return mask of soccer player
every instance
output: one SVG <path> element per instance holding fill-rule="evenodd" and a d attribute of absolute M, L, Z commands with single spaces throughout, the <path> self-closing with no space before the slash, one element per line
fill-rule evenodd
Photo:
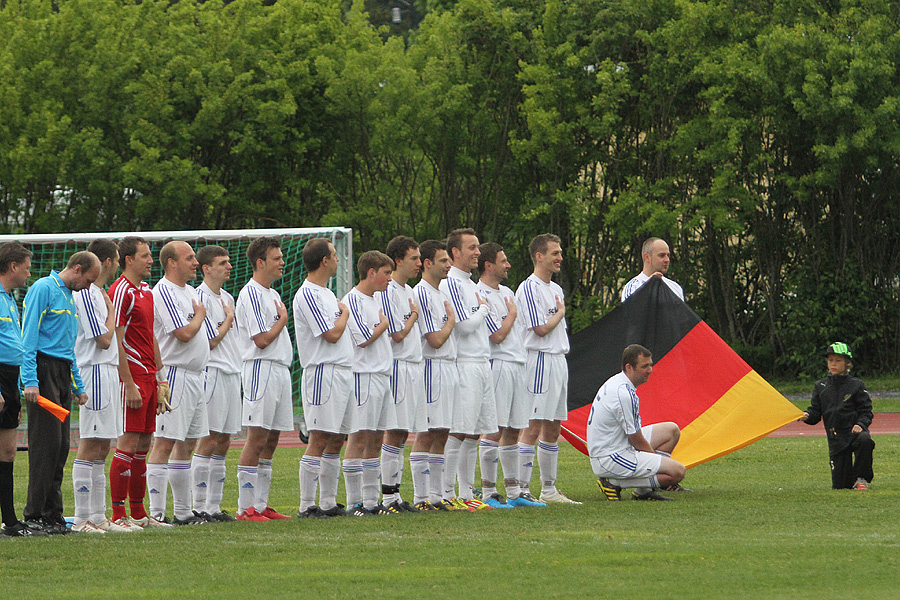
<path fill-rule="evenodd" d="M 660 277 L 670 289 L 674 293 L 684 302 L 684 292 L 679 284 L 665 276 L 668 270 L 670 262 L 670 253 L 668 244 L 660 238 L 650 237 L 642 245 L 642 255 L 643 267 L 642 272 L 630 280 L 624 287 L 621 294 L 622 303 L 652 277 Z"/>
<path fill-rule="evenodd" d="M 458 319 L 453 334 L 457 348 L 457 367 L 459 375 L 459 393 L 453 409 L 451 431 L 445 451 L 446 460 L 445 493 L 452 492 L 454 465 L 459 482 L 459 498 L 470 510 L 492 508 L 474 496 L 475 471 L 478 452 L 478 436 L 482 434 L 496 434 L 498 430 L 495 398 L 490 366 L 490 334 L 486 321 L 488 307 L 485 300 L 478 293 L 477 284 L 472 280 L 471 272 L 478 267 L 479 241 L 473 229 L 452 230 L 446 239 L 452 265 L 447 277 L 440 284 L 440 289 L 450 300 Z"/>
<path fill-rule="evenodd" d="M 534 265 L 534 271 L 518 288 L 516 294 L 518 305 L 522 310 L 526 325 L 524 344 L 527 351 L 526 366 L 526 391 L 533 408 L 529 428 L 521 433 L 519 442 L 521 487 L 526 499 L 533 500 L 529 488 L 534 458 L 534 443 L 540 438 L 537 454 L 542 485 L 540 501 L 579 504 L 559 492 L 556 486 L 558 466 L 558 442 L 562 421 L 567 418 L 567 395 L 568 371 L 565 356 L 570 348 L 566 330 L 564 294 L 562 289 L 551 277 L 560 271 L 563 256 L 559 237 L 548 233 L 536 236 L 528 246 Z"/>
<path fill-rule="evenodd" d="M 379 503 L 378 485 L 381 473 L 380 452 L 387 404 L 392 402 L 390 394 L 390 376 L 392 365 L 392 355 L 389 336 L 384 335 L 388 327 L 388 322 L 374 296 L 375 292 L 385 291 L 391 278 L 392 260 L 379 251 L 368 251 L 361 255 L 357 265 L 359 282 L 342 300 L 350 312 L 348 324 L 354 348 L 352 371 L 354 382 L 354 396 L 350 408 L 350 432 L 343 467 L 347 498 L 348 516 L 367 516 L 392 513 Z"/>
<path fill-rule="evenodd" d="M 112 239 L 95 239 L 87 249 L 96 255 L 101 263 L 100 274 L 90 287 L 73 294 L 79 325 L 75 346 L 76 359 L 84 381 L 88 402 L 79 407 L 79 424 L 80 442 L 72 469 L 75 510 L 72 530 L 85 533 L 126 532 L 142 531 L 136 527 L 116 525 L 106 517 L 106 482 L 105 463 L 110 447 L 110 441 L 117 438 L 122 429 L 123 418 L 118 370 L 118 346 L 115 339 L 115 315 L 110 298 L 102 288 L 115 277 L 119 262 L 117 246 Z"/>
<path fill-rule="evenodd" d="M 422 337 L 422 350 L 424 362 L 424 381 L 427 434 L 418 434 L 414 452 L 428 450 L 429 504 L 440 510 L 462 510 L 454 501 L 453 493 L 445 497 L 445 447 L 449 434 L 453 405 L 459 390 L 459 379 L 456 364 L 456 345 L 452 335 L 456 322 L 452 305 L 439 289 L 440 282 L 446 278 L 452 266 L 444 242 L 429 240 L 422 243 L 419 248 L 422 264 L 422 278 L 414 289 L 421 313 L 419 324 Z M 416 502 L 417 509 L 428 508 L 421 500 Z M 416 470 L 417 466 L 411 462 L 411 469 Z"/>
<path fill-rule="evenodd" d="M 340 456 L 345 434 L 350 433 L 349 408 L 352 395 L 352 382 L 353 342 L 346 328 L 350 312 L 327 286 L 330 279 L 337 273 L 338 258 L 333 244 L 325 237 L 308 241 L 303 250 L 303 259 L 308 275 L 293 298 L 293 308 L 296 342 L 302 369 L 301 394 L 304 405 L 304 414 L 309 430 L 309 442 L 299 466 L 300 494 L 299 518 L 344 516 L 344 507 L 336 501 L 341 466 Z M 315 503 L 317 484 L 320 490 L 320 504 Z"/>
<path fill-rule="evenodd" d="M 393 269 L 387 290 L 375 294 L 389 323 L 388 333 L 392 341 L 393 363 L 391 374 L 391 401 L 387 409 L 390 422 L 386 425 L 381 454 L 383 503 L 390 512 L 421 512 L 402 498 L 400 489 L 403 471 L 404 447 L 410 430 L 427 433 L 423 396 L 423 376 L 421 336 L 418 324 L 419 310 L 414 298 L 413 290 L 407 282 L 418 275 L 422 267 L 418 244 L 407 236 L 397 236 L 388 243 L 386 253 L 391 260 Z M 410 457 L 414 491 L 414 503 L 428 502 L 428 449 L 430 441 L 426 433 L 422 440 L 417 439 Z"/>
<path fill-rule="evenodd" d="M 271 285 L 282 276 L 285 262 L 278 237 L 263 237 L 252 240 L 247 250 L 247 257 L 253 269 L 253 275 L 240 292 L 237 303 L 236 316 L 243 363 L 242 372 L 243 401 L 242 425 L 248 428 L 247 439 L 239 459 L 238 473 L 239 491 L 237 520 L 256 521 L 291 518 L 268 507 L 268 498 L 272 475 L 272 460 L 282 431 L 292 431 L 294 427 L 290 370 L 293 354 L 289 333 L 286 328 L 288 314 L 279 294 Z"/>
<path fill-rule="evenodd" d="M 200 440 L 192 459 L 191 468 L 193 483 L 193 506 L 195 515 L 208 521 L 228 522 L 236 519 L 221 509 L 226 473 L 225 459 L 233 436 L 241 431 L 241 356 L 234 325 L 234 298 L 222 287 L 230 278 L 232 266 L 227 250 L 221 246 L 209 245 L 200 249 L 196 255 L 204 280 L 197 289 L 197 293 L 207 312 L 203 328 L 210 348 L 209 362 L 204 372 L 204 399 L 208 415 L 209 435 Z"/>
<path fill-rule="evenodd" d="M 40 536 L 47 535 L 43 531 L 30 528 L 17 517 L 13 500 L 14 494 L 13 466 L 16 453 L 16 436 L 21 408 L 19 389 L 19 372 L 24 352 L 21 326 L 17 304 L 11 293 L 13 289 L 25 287 L 30 274 L 32 252 L 16 242 L 0 244 L 0 358 L 0 418 L 0 507 L 3 523 L 0 535 L 15 537 Z"/>
<path fill-rule="evenodd" d="M 70 411 L 73 394 L 80 405 L 88 400 L 75 358 L 75 344 L 78 328 L 73 293 L 88 288 L 100 274 L 100 262 L 92 252 L 80 251 L 71 256 L 65 269 L 60 272 L 51 271 L 49 276 L 40 279 L 29 288 L 23 303 L 23 343 L 24 351 L 20 376 L 27 402 L 29 461 L 29 479 L 27 499 L 24 516 L 30 528 L 41 528 L 49 534 L 69 534 L 64 517 L 61 486 L 69 449 L 69 416 L 63 422 L 37 404 L 39 395 Z"/>
<path fill-rule="evenodd" d="M 147 515 L 143 503 L 146 488 L 146 458 L 156 426 L 159 389 L 167 390 L 167 383 L 157 381 L 158 372 L 161 367 L 159 349 L 154 331 L 154 311 L 152 291 L 144 279 L 149 276 L 153 261 L 149 245 L 142 237 L 128 236 L 118 242 L 119 264 L 123 274 L 111 285 L 109 290 L 116 316 L 116 334 L 119 357 L 118 371 L 124 394 L 124 432 L 119 436 L 110 469 L 110 492 L 114 524 L 125 527 L 169 527 L 173 526 Z M 126 497 L 129 501 L 131 517 L 127 517 L 125 507 Z"/>
<path fill-rule="evenodd" d="M 587 444 L 591 465 L 600 486 L 608 500 L 620 500 L 621 488 L 635 488 L 631 499 L 667 501 L 672 499 L 658 493 L 658 489 L 678 485 L 685 475 L 685 466 L 669 457 L 680 439 L 680 429 L 672 422 L 658 423 L 642 427 L 639 412 L 639 399 L 635 389 L 647 381 L 652 371 L 652 357 L 650 351 L 634 343 L 624 350 L 622 359 L 623 371 L 610 378 L 600 387 L 592 405 L 587 428 Z"/>
<path fill-rule="evenodd" d="M 184 241 L 170 241 L 163 246 L 159 254 L 159 260 L 164 270 L 164 275 L 153 288 L 154 314 L 154 331 L 159 345 L 163 377 L 169 385 L 171 410 L 159 411 L 156 425 L 155 442 L 148 459 L 147 480 L 150 499 L 150 515 L 158 520 L 165 522 L 167 483 L 172 489 L 174 518 L 173 525 L 188 525 L 203 522 L 191 510 L 191 457 L 198 438 L 209 434 L 206 406 L 203 400 L 203 372 L 209 360 L 209 345 L 205 334 L 201 333 L 206 315 L 206 310 L 195 290 L 187 283 L 196 277 L 197 260 L 193 248 Z"/>
<path fill-rule="evenodd" d="M 546 506 L 524 497 L 519 484 L 519 455 L 517 443 L 520 431 L 528 427 L 531 407 L 525 390 L 525 371 L 526 353 L 523 343 L 524 319 L 519 318 L 515 295 L 511 289 L 501 283 L 507 279 L 510 263 L 502 247 L 495 243 L 481 244 L 478 262 L 479 279 L 478 292 L 486 300 L 489 310 L 486 320 L 490 335 L 491 367 L 499 429 L 497 433 L 483 435 L 480 442 L 483 500 L 493 508 L 507 508 L 519 506 Z M 502 465 L 508 502 L 496 490 L 498 461 Z"/>

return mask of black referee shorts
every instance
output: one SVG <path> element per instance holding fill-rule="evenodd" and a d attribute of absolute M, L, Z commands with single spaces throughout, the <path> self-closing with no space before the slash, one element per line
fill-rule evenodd
<path fill-rule="evenodd" d="M 10 365 L 0 364 L 0 393 L 2 393 L 5 403 L 2 410 L 0 410 L 0 429 L 14 429 L 18 427 L 19 423 L 19 416 L 21 408 L 21 401 L 18 382 L 19 378 L 19 367 Z"/>

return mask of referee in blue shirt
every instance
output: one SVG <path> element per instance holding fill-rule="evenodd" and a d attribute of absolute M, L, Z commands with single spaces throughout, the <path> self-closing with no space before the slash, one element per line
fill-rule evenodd
<path fill-rule="evenodd" d="M 22 329 L 24 350 L 20 376 L 27 402 L 29 461 L 29 484 L 24 516 L 27 526 L 53 534 L 68 533 L 63 514 L 61 486 L 69 449 L 69 416 L 62 422 L 37 404 L 38 394 L 71 411 L 73 393 L 82 405 L 87 399 L 77 365 L 74 350 L 78 324 L 72 292 L 88 288 L 100 274 L 100 261 L 92 252 L 82 251 L 72 255 L 65 269 L 61 272 L 51 271 L 49 276 L 41 278 L 30 287 L 25 297 Z"/>

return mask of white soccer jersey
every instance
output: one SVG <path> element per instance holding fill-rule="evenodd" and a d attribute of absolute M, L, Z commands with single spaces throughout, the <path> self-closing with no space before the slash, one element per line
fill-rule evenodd
<path fill-rule="evenodd" d="M 110 364 L 118 364 L 118 346 L 114 336 L 108 349 L 102 349 L 93 338 L 103 335 L 109 331 L 106 326 L 109 310 L 104 299 L 106 292 L 92 283 L 89 288 L 73 293 L 79 324 L 75 346 L 75 353 L 79 370 L 86 371 L 91 365 Z"/>
<path fill-rule="evenodd" d="M 632 447 L 627 436 L 632 435 L 641 430 L 641 423 L 639 411 L 639 399 L 634 386 L 623 371 L 607 380 L 598 390 L 592 405 L 587 427 L 587 446 L 590 458 L 597 458 L 608 456 Z"/>
<path fill-rule="evenodd" d="M 525 325 L 524 340 L 525 348 L 530 351 L 536 351 L 554 354 L 567 354 L 570 348 L 566 328 L 566 322 L 565 318 L 546 336 L 540 337 L 533 331 L 533 327 L 543 325 L 557 312 L 557 298 L 564 299 L 563 289 L 553 281 L 546 283 L 533 274 L 520 284 L 516 293 L 517 306 L 520 311 L 520 318 L 524 318 Z"/>
<path fill-rule="evenodd" d="M 222 302 L 228 303 L 234 310 L 235 303 L 233 297 L 223 288 L 217 296 L 204 281 L 196 290 L 207 311 L 207 315 L 204 323 L 203 330 L 208 340 L 214 339 L 218 334 L 218 329 L 226 319 L 226 314 Z M 222 340 L 210 352 L 208 366 L 214 367 L 225 373 L 240 373 L 242 365 L 241 354 L 237 339 L 238 335 L 235 321 L 232 321 L 232 325 Z"/>
<path fill-rule="evenodd" d="M 440 291 L 450 298 L 456 317 L 457 322 L 453 330 L 453 336 L 457 343 L 457 360 L 490 360 L 490 350 L 489 333 L 485 319 L 488 313 L 488 307 L 482 308 L 478 301 L 478 289 L 470 274 L 454 266 L 450 270 L 448 277 L 440 282 Z"/>
<path fill-rule="evenodd" d="M 380 303 L 376 301 L 374 297 L 366 295 L 354 287 L 342 300 L 350 311 L 348 326 L 351 332 L 354 349 L 354 357 L 352 367 L 353 373 L 378 373 L 390 375 L 393 363 L 393 357 L 390 345 L 390 339 L 386 332 L 381 335 L 372 343 L 365 347 L 359 347 L 372 337 L 374 328 L 380 323 Z"/>
<path fill-rule="evenodd" d="M 444 302 L 449 299 L 439 290 L 423 279 L 416 285 L 414 289 L 420 310 L 420 332 L 422 336 L 422 348 L 423 358 L 430 359 L 456 360 L 457 356 L 456 342 L 452 334 L 440 348 L 436 349 L 431 346 L 425 338 L 426 334 L 436 332 L 442 329 L 447 320 L 447 314 Z"/>
<path fill-rule="evenodd" d="M 236 310 L 236 318 L 238 325 L 238 344 L 241 349 L 243 361 L 266 360 L 290 367 L 293 359 L 293 351 L 287 326 L 285 326 L 274 341 L 265 348 L 259 348 L 254 342 L 252 338 L 261 333 L 269 331 L 279 317 L 276 306 L 281 302 L 281 297 L 274 289 L 264 287 L 251 278 L 238 295 Z"/>
<path fill-rule="evenodd" d="M 376 292 L 375 297 L 381 304 L 382 310 L 389 322 L 387 334 L 403 331 L 406 321 L 411 317 L 410 298 L 415 302 L 413 289 L 408 285 L 402 285 L 391 278 L 388 288 L 385 292 Z M 408 334 L 400 344 L 392 341 L 393 359 L 411 362 L 421 362 L 423 358 L 422 354 L 421 335 L 418 319 Z"/>
<path fill-rule="evenodd" d="M 525 327 L 525 321 L 520 311 L 515 322 L 507 336 L 501 344 L 490 344 L 491 354 L 490 358 L 511 362 L 524 364 L 526 360 L 526 350 L 523 342 Z M 504 299 L 509 299 L 516 303 L 515 295 L 510 288 L 501 284 L 497 290 L 483 283 L 479 282 L 478 287 L 479 292 L 488 303 L 489 313 L 486 319 L 488 329 L 491 335 L 499 330 L 503 321 L 509 313 Z"/>
<path fill-rule="evenodd" d="M 162 363 L 166 366 L 173 366 L 196 372 L 202 371 L 207 365 L 209 360 L 209 347 L 208 340 L 204 334 L 199 333 L 185 343 L 178 340 L 173 334 L 174 330 L 186 326 L 194 316 L 193 301 L 200 302 L 197 292 L 189 285 L 179 286 L 162 277 L 153 288 L 154 310 L 154 332 L 158 342 Z"/>
<path fill-rule="evenodd" d="M 301 365 L 304 369 L 321 364 L 332 364 L 350 368 L 353 360 L 353 339 L 347 328 L 336 343 L 329 343 L 321 335 L 333 328 L 341 313 L 336 296 L 331 290 L 313 283 L 306 278 L 294 296 L 292 305 L 294 320 L 296 342 Z"/>
<path fill-rule="evenodd" d="M 624 302 L 628 297 L 634 293 L 648 281 L 651 277 L 641 272 L 627 283 L 623 288 L 621 295 L 621 301 Z M 672 280 L 663 276 L 662 279 L 672 292 L 676 294 L 684 302 L 684 294 L 681 286 Z"/>

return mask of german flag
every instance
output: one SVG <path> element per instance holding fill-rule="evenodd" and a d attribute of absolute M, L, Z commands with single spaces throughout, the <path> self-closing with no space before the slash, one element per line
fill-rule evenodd
<path fill-rule="evenodd" d="M 672 458 L 691 467 L 729 453 L 752 443 L 782 426 L 799 418 L 803 414 L 753 370 L 703 321 L 658 278 L 652 278 L 618 307 L 597 322 L 572 336 L 569 363 L 568 418 L 562 425 L 563 436 L 586 455 L 586 423 L 596 391 L 609 377 L 621 371 L 621 357 L 625 346 L 635 343 L 645 346 L 653 353 L 654 367 L 649 381 L 638 388 L 642 425 L 673 420 L 683 432 Z"/>

